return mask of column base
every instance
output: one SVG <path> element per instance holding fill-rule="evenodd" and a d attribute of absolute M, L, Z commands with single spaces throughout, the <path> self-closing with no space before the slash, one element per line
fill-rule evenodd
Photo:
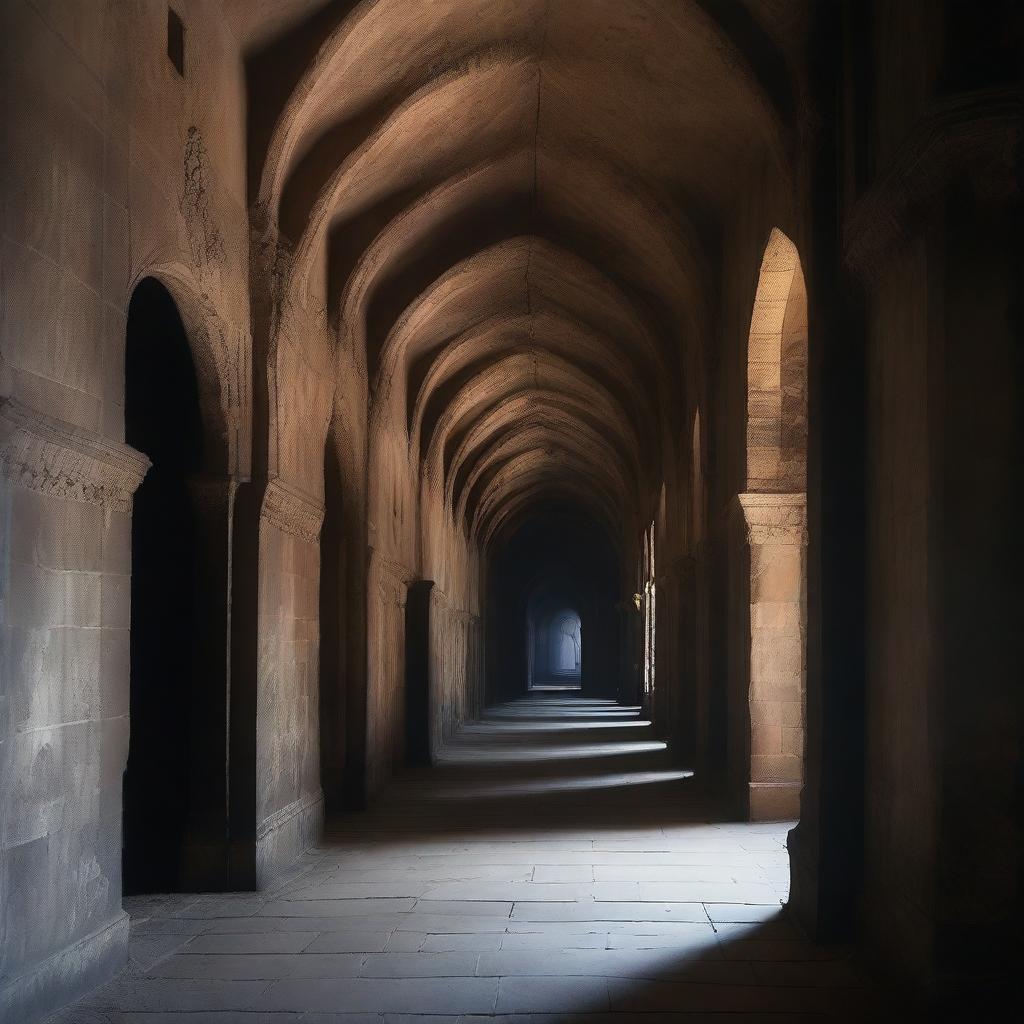
<path fill-rule="evenodd" d="M 750 821 L 781 821 L 798 819 L 800 812 L 800 798 L 802 787 L 800 783 L 750 783 L 748 793 L 748 816 Z"/>
<path fill-rule="evenodd" d="M 70 1003 L 109 980 L 123 967 L 127 960 L 129 925 L 128 915 L 119 910 L 112 921 L 95 932 L 58 951 L 0 987 L 0 1020 L 15 1022 L 43 1021 L 61 1007 Z"/>
<path fill-rule="evenodd" d="M 273 814 L 258 826 L 256 841 L 256 884 L 259 891 L 267 888 L 285 874 L 303 854 L 322 840 L 324 816 L 323 794 L 319 789 L 313 793 L 305 795 Z"/>

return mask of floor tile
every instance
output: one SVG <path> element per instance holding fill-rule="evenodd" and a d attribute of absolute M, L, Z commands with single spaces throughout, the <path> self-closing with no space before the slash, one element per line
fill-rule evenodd
<path fill-rule="evenodd" d="M 77 1005 L 123 1024 L 466 1024 L 476 1021 L 649 1024 L 803 1021 L 831 1017 L 874 1020 L 875 990 L 865 984 L 844 951 L 809 944 L 784 914 L 789 872 L 785 840 L 792 823 L 719 822 L 682 772 L 672 772 L 668 752 L 630 712 L 533 700 L 494 709 L 440 750 L 436 766 L 398 779 L 370 812 L 331 822 L 322 840 L 279 885 L 262 894 L 162 895 L 131 899 L 131 964 L 114 982 Z"/>

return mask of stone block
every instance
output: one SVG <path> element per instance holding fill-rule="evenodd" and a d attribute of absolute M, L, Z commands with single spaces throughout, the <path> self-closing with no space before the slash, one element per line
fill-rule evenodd
<path fill-rule="evenodd" d="M 772 333 L 750 333 L 748 341 L 748 364 L 768 364 L 779 361 L 780 356 L 780 335 Z"/>
<path fill-rule="evenodd" d="M 105 627 L 127 628 L 130 624 L 131 600 L 131 578 L 128 574 L 104 573 L 101 577 L 101 625 Z"/>
<path fill-rule="evenodd" d="M 126 209 L 109 198 L 103 198 L 102 295 L 104 301 L 120 308 L 127 306 L 131 273 L 128 214 Z"/>
<path fill-rule="evenodd" d="M 782 734 L 782 753 L 789 754 L 802 758 L 804 751 L 804 731 L 802 727 L 788 727 L 783 729 Z"/>
<path fill-rule="evenodd" d="M 46 626 L 98 626 L 100 622 L 100 573 L 56 570 L 14 561 L 10 568 L 10 592 L 17 595 L 17 601 L 11 601 L 8 616 L 11 624 L 28 628 Z"/>
<path fill-rule="evenodd" d="M 16 367 L 10 367 L 12 381 L 11 394 L 27 406 L 37 410 L 51 410 L 66 423 L 92 431 L 99 431 L 102 418 L 102 400 L 97 396 L 69 387 L 54 379 Z"/>
<path fill-rule="evenodd" d="M 768 269 L 769 263 L 764 263 L 758 281 L 756 297 L 756 302 L 759 306 L 763 303 L 786 303 L 789 298 L 794 276 L 794 269 Z"/>
<path fill-rule="evenodd" d="M 769 724 L 789 728 L 800 728 L 802 721 L 802 705 L 799 700 L 785 701 L 773 701 L 752 699 L 749 703 L 751 724 Z"/>
<path fill-rule="evenodd" d="M 120 872 L 121 852 L 122 780 L 129 752 L 130 728 L 129 716 L 125 713 L 117 717 L 106 717 L 99 725 L 99 812 L 100 834 L 108 854 L 105 864 L 109 873 Z M 115 898 L 120 890 L 114 889 Z"/>
<path fill-rule="evenodd" d="M 751 319 L 750 332 L 758 334 L 781 334 L 786 310 L 787 303 L 785 299 L 756 302 Z"/>
<path fill-rule="evenodd" d="M 774 783 L 799 783 L 802 778 L 802 762 L 800 758 L 795 756 L 778 754 L 779 755 L 751 755 L 751 782 Z"/>
<path fill-rule="evenodd" d="M 84 117 L 78 115 L 64 123 L 67 151 L 64 155 L 67 163 L 56 168 L 60 176 L 61 205 L 58 226 L 60 244 L 58 262 L 69 275 L 95 295 L 100 294 L 102 283 L 102 264 L 104 232 L 102 206 L 102 167 L 103 137 L 99 130 Z"/>
<path fill-rule="evenodd" d="M 126 574 L 131 572 L 131 522 L 129 514 L 106 508 L 104 514 L 102 549 L 102 567 L 105 572 Z"/>
<path fill-rule="evenodd" d="M 803 575 L 802 547 L 796 543 L 776 543 L 751 544 L 751 605 L 763 602 L 800 604 Z"/>
<path fill-rule="evenodd" d="M 775 681 L 762 681 L 750 687 L 750 701 L 785 704 L 799 704 L 803 696 L 803 681 L 799 678 L 789 680 Z"/>
<path fill-rule="evenodd" d="M 10 670 L 9 709 L 12 724 L 19 730 L 37 729 L 52 725 L 90 718 L 97 713 L 100 701 L 99 652 L 99 632 L 91 628 L 68 627 L 32 628 L 14 627 L 7 631 L 8 654 Z"/>
<path fill-rule="evenodd" d="M 128 171 L 129 161 L 128 138 L 128 128 L 122 116 L 113 106 L 108 104 L 106 115 L 106 128 L 104 136 L 103 167 L 103 186 L 104 194 L 115 203 L 124 208 L 128 207 Z"/>
<path fill-rule="evenodd" d="M 100 506 L 85 502 L 71 501 L 22 487 L 14 487 L 10 489 L 11 499 L 10 556 L 12 560 L 53 569 L 95 571 L 101 569 L 101 543 L 103 524 L 103 513 Z"/>
<path fill-rule="evenodd" d="M 783 746 L 783 728 L 779 725 L 752 724 L 751 731 L 751 753 L 755 755 L 764 755 L 784 753 Z"/>
<path fill-rule="evenodd" d="M 100 710 L 104 717 L 128 715 L 130 696 L 130 630 L 126 627 L 116 627 L 108 626 L 98 631 L 99 635 L 99 667 L 101 684 L 100 699 Z"/>
<path fill-rule="evenodd" d="M 750 668 L 751 689 L 760 690 L 762 685 L 795 685 L 798 689 L 793 696 L 784 699 L 798 699 L 800 683 L 804 668 L 804 646 L 801 637 L 782 636 L 772 633 L 757 631 L 751 637 Z"/>
<path fill-rule="evenodd" d="M 747 448 L 747 471 L 748 485 L 752 488 L 760 486 L 770 487 L 775 485 L 780 462 L 779 436 L 776 427 L 765 428 L 764 435 L 756 439 L 757 444 Z"/>
<path fill-rule="evenodd" d="M 101 410 L 100 432 L 106 437 L 119 442 L 123 442 L 125 438 L 125 416 L 123 406 L 113 402 L 103 402 Z"/>
<path fill-rule="evenodd" d="M 99 771 L 98 731 L 95 723 L 86 721 L 16 733 L 10 740 L 9 762 L 13 780 L 6 820 L 5 849 L 19 848 L 45 837 L 56 847 L 68 842 L 68 837 L 59 838 L 64 828 L 88 827 L 89 820 L 97 820 L 96 784 Z M 39 869 L 54 872 L 50 883 L 55 887 L 69 867 L 69 862 L 61 863 L 48 855 Z M 74 839 L 75 844 L 88 840 L 84 834 Z M 35 892 L 55 891 L 40 885 Z"/>
<path fill-rule="evenodd" d="M 0 329 L 6 358 L 21 369 L 59 383 L 68 389 L 94 396 L 100 395 L 102 320 L 102 306 L 99 295 L 74 274 L 51 263 L 38 254 L 5 238 L 0 254 L 5 282 L 5 298 Z M 60 405 L 35 406 L 60 419 L 92 428 L 92 424 L 80 423 L 74 418 L 74 405 L 64 406 L 62 390 Z"/>
<path fill-rule="evenodd" d="M 751 821 L 785 821 L 798 819 L 800 815 L 800 799 L 801 787 L 799 783 L 780 785 L 760 785 L 752 783 L 749 788 L 749 816 Z"/>
<path fill-rule="evenodd" d="M 777 635 L 800 637 L 802 626 L 802 609 L 800 603 L 790 600 L 777 601 L 759 600 L 750 606 L 750 624 L 752 630 L 767 630 Z"/>

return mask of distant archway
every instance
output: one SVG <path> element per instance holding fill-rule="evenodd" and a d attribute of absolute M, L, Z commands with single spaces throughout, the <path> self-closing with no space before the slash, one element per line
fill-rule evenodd
<path fill-rule="evenodd" d="M 582 625 L 580 613 L 573 608 L 553 606 L 545 601 L 528 616 L 529 670 L 528 688 L 532 690 L 545 689 L 579 689 L 582 684 Z"/>
<path fill-rule="evenodd" d="M 556 616 L 551 622 L 549 628 L 550 637 L 549 644 L 549 671 L 554 676 L 579 677 L 581 664 L 581 623 L 578 613 L 567 609 Z"/>

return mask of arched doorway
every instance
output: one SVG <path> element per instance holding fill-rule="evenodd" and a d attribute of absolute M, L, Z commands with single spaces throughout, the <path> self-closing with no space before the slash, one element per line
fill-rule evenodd
<path fill-rule="evenodd" d="M 556 598 L 549 597 L 534 604 L 528 613 L 528 640 L 529 690 L 579 690 L 582 685 L 583 633 L 580 613 Z"/>
<path fill-rule="evenodd" d="M 365 807 L 366 801 L 366 598 L 367 586 L 365 561 L 361 555 L 361 537 L 365 538 L 365 521 L 360 518 L 358 494 L 352 492 L 354 445 L 342 418 L 334 416 L 329 424 L 324 447 L 324 515 L 319 537 L 319 678 L 320 776 L 328 815 Z"/>
<path fill-rule="evenodd" d="M 555 616 L 549 623 L 548 673 L 551 678 L 578 679 L 580 675 L 582 646 L 581 641 L 581 621 L 578 613 L 570 609 L 566 609 Z"/>
<path fill-rule="evenodd" d="M 153 464 L 135 495 L 132 522 L 132 543 L 130 667 L 130 745 L 123 787 L 123 890 L 125 894 L 179 890 L 185 881 L 186 850 L 190 819 L 190 779 L 199 723 L 195 721 L 193 697 L 199 612 L 198 522 L 190 482 L 200 471 L 205 457 L 198 380 L 184 326 L 173 298 L 159 281 L 147 277 L 136 288 L 129 305 L 125 357 L 125 441 L 148 456 Z"/>
<path fill-rule="evenodd" d="M 745 488 L 736 498 L 736 525 L 732 578 L 733 629 L 729 741 L 731 773 L 739 796 L 753 820 L 781 820 L 798 818 L 803 777 L 806 656 L 806 490 L 808 313 L 805 285 L 797 248 L 785 234 L 774 228 L 763 255 L 748 340 L 746 455 Z"/>

